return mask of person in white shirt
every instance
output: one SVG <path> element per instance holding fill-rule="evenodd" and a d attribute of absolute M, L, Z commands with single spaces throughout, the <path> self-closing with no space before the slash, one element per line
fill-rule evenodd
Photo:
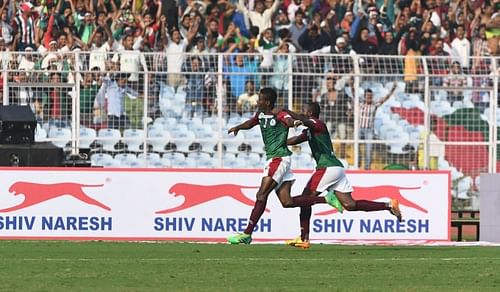
<path fill-rule="evenodd" d="M 123 48 L 119 49 L 117 54 L 115 54 L 112 60 L 115 64 L 119 62 L 119 70 L 122 72 L 127 72 L 131 73 L 128 80 L 131 82 L 139 82 L 139 76 L 138 72 L 142 71 L 146 73 L 148 72 L 148 69 L 144 55 L 140 52 L 138 48 L 140 45 L 140 40 L 134 44 L 134 37 L 131 33 L 125 36 L 122 42 Z"/>
<path fill-rule="evenodd" d="M 281 0 L 275 0 L 271 7 L 267 9 L 266 8 L 263 1 L 255 1 L 255 11 L 252 11 L 247 8 L 244 3 L 244 0 L 239 0 L 237 6 L 238 10 L 239 10 L 248 16 L 253 25 L 259 27 L 259 31 L 263 32 L 266 29 L 272 27 L 272 17 L 281 3 Z"/>
<path fill-rule="evenodd" d="M 105 26 L 99 26 L 93 33 L 89 41 L 91 45 L 89 49 L 90 51 L 89 60 L 89 64 L 88 68 L 91 69 L 97 67 L 102 71 L 109 69 L 109 65 L 107 66 L 109 52 L 113 49 L 114 41 L 110 30 L 108 26 L 104 25 Z M 106 33 L 107 37 L 107 41 L 105 42 L 104 34 Z"/>
<path fill-rule="evenodd" d="M 453 55 L 457 56 L 461 66 L 465 74 L 469 72 L 470 63 L 471 45 L 469 41 L 465 36 L 465 27 L 462 25 L 458 25 L 456 29 L 456 38 L 452 41 L 451 46 Z"/>
<path fill-rule="evenodd" d="M 138 95 L 138 93 L 127 86 L 127 82 L 128 74 L 124 73 L 115 74 L 113 79 L 106 77 L 103 78 L 103 83 L 96 96 L 94 103 L 94 111 L 97 116 L 101 116 L 100 111 L 105 110 L 107 114 L 107 123 L 109 128 L 118 129 L 122 129 L 129 128 L 131 124 L 125 110 L 125 98 L 136 99 Z"/>
<path fill-rule="evenodd" d="M 257 106 L 258 95 L 255 90 L 255 85 L 254 81 L 250 80 L 247 80 L 245 84 L 245 92 L 241 94 L 238 98 L 237 103 L 237 109 L 239 113 L 252 112 L 256 110 Z"/>
<path fill-rule="evenodd" d="M 170 37 L 166 46 L 164 50 L 167 56 L 167 60 L 168 84 L 173 87 L 177 87 L 183 85 L 185 81 L 184 77 L 182 75 L 182 66 L 184 62 L 184 58 L 183 54 L 185 53 L 187 48 L 195 36 L 198 30 L 199 25 L 196 21 L 190 28 L 186 39 L 182 38 L 179 30 L 175 29 L 171 32 Z"/>

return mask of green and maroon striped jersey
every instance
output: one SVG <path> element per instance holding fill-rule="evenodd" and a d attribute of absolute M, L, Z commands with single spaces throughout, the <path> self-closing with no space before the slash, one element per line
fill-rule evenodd
<path fill-rule="evenodd" d="M 275 115 L 273 113 L 257 112 L 252 119 L 254 125 L 259 124 L 261 131 L 266 154 L 266 159 L 277 157 L 291 156 L 291 152 L 287 146 L 287 141 L 289 129 L 286 124 L 286 119 L 291 116 L 287 113 L 282 111 Z"/>
<path fill-rule="evenodd" d="M 314 127 L 305 129 L 301 135 L 305 135 L 308 141 L 309 145 L 311 149 L 312 155 L 316 162 L 316 169 L 335 166 L 343 167 L 342 162 L 338 160 L 334 153 L 330 136 L 328 130 L 326 126 L 320 119 L 314 118 L 309 119 L 314 125 Z"/>

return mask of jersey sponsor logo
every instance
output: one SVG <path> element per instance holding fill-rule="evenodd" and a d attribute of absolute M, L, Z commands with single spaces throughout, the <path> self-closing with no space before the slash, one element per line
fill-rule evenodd
<path fill-rule="evenodd" d="M 109 207 L 87 195 L 83 190 L 83 188 L 92 187 L 102 187 L 104 184 L 92 185 L 88 185 L 84 184 L 67 182 L 51 184 L 45 184 L 29 182 L 16 182 L 10 186 L 9 190 L 14 196 L 23 195 L 25 199 L 17 205 L 2 209 L 0 209 L 0 212 L 10 212 L 26 208 L 30 206 L 39 204 L 43 202 L 67 195 L 71 196 L 80 201 L 87 204 L 96 206 L 108 211 L 112 211 Z"/>
<path fill-rule="evenodd" d="M 187 209 L 218 199 L 225 197 L 228 197 L 243 204 L 254 207 L 255 202 L 247 197 L 243 192 L 242 189 L 256 189 L 260 187 L 256 186 L 248 186 L 232 184 L 205 185 L 201 185 L 185 183 L 177 183 L 170 188 L 169 193 L 176 197 L 180 196 L 184 197 L 184 202 L 179 206 L 162 210 L 156 212 L 156 214 L 166 214 Z M 269 209 L 266 208 L 266 212 L 270 212 Z"/>
<path fill-rule="evenodd" d="M 401 190 L 418 190 L 422 187 L 405 187 L 389 185 L 381 185 L 379 186 L 361 187 L 357 186 L 353 186 L 354 191 L 351 194 L 354 200 L 366 200 L 375 201 L 382 198 L 397 199 L 401 205 L 411 208 L 415 209 L 424 213 L 428 213 L 428 210 L 406 198 L 401 194 Z M 335 209 L 317 213 L 316 215 L 328 215 L 337 212 Z"/>

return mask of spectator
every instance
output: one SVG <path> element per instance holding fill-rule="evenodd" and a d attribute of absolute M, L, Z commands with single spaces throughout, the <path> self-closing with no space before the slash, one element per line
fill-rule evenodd
<path fill-rule="evenodd" d="M 346 94 L 344 90 L 337 90 L 336 86 L 337 82 L 337 77 L 331 73 L 327 74 L 326 81 L 326 86 L 327 92 L 321 95 L 317 101 L 321 106 L 321 118 L 327 125 L 328 129 L 332 130 L 331 136 L 336 139 L 344 140 L 353 138 L 352 134 L 353 132 L 353 107 L 351 98 Z M 342 158 L 346 158 L 346 142 L 341 140 L 338 156 Z"/>
<path fill-rule="evenodd" d="M 219 51 L 224 52 L 228 51 L 231 52 L 235 50 L 242 50 L 245 43 L 248 43 L 248 39 L 241 35 L 239 28 L 235 26 L 233 22 L 230 22 L 228 26 L 227 31 L 223 38 L 218 40 L 217 44 Z"/>
<path fill-rule="evenodd" d="M 217 44 L 222 40 L 224 39 L 224 35 L 223 37 L 218 31 L 218 24 L 217 20 L 213 19 L 208 19 L 206 23 L 207 29 L 206 38 L 207 36 L 207 43 L 211 43 L 214 42 Z"/>
<path fill-rule="evenodd" d="M 290 30 L 291 38 L 293 45 L 298 48 L 296 49 L 302 50 L 302 48 L 299 43 L 299 37 L 306 31 L 307 27 L 304 20 L 305 16 L 304 12 L 300 10 L 298 10 L 295 14 L 295 18 L 293 22 L 290 26 Z"/>
<path fill-rule="evenodd" d="M 456 27 L 456 38 L 451 42 L 451 47 L 454 53 L 458 58 L 461 67 L 463 72 L 467 74 L 469 73 L 469 66 L 471 50 L 471 45 L 469 41 L 465 36 L 465 28 L 462 24 Z"/>
<path fill-rule="evenodd" d="M 467 77 L 463 74 L 460 63 L 456 61 L 452 63 L 450 72 L 447 77 L 444 78 L 443 85 L 445 87 L 451 87 L 452 89 L 448 91 L 448 100 L 452 103 L 456 101 L 461 101 L 463 98 L 463 90 L 460 89 L 460 87 L 465 87 L 467 84 Z"/>
<path fill-rule="evenodd" d="M 98 27 L 94 31 L 89 41 L 90 46 L 89 63 L 88 67 L 89 69 L 97 67 L 102 71 L 110 70 L 110 66 L 108 63 L 108 55 L 112 50 L 114 43 L 115 43 L 110 30 L 108 26 L 104 23 L 100 23 Z M 104 34 L 106 34 L 107 40 L 106 39 Z"/>
<path fill-rule="evenodd" d="M 84 44 L 88 44 L 91 36 L 95 28 L 94 19 L 95 17 L 92 10 L 84 12 L 83 21 L 80 17 L 80 10 L 82 13 L 84 9 L 82 5 L 82 1 L 78 1 L 76 5 L 81 5 L 77 8 L 75 8 L 73 1 L 68 1 L 70 4 L 75 25 L 77 32 L 76 37 Z M 92 5 L 90 5 L 89 9 L 93 9 Z M 128 3 L 125 0 L 124 3 Z"/>
<path fill-rule="evenodd" d="M 282 29 L 289 29 L 291 25 L 290 21 L 285 11 L 280 9 L 278 12 L 276 19 L 274 23 L 274 29 L 275 31 L 279 31 Z"/>
<path fill-rule="evenodd" d="M 107 127 L 115 129 L 125 129 L 131 126 L 130 120 L 125 111 L 125 98 L 136 99 L 138 95 L 138 93 L 126 85 L 129 77 L 126 73 L 119 73 L 114 75 L 112 80 L 110 77 L 104 77 L 103 82 L 96 96 L 94 103 L 94 111 L 97 116 L 102 116 L 101 111 L 105 111 L 107 115 Z"/>
<path fill-rule="evenodd" d="M 329 45 L 329 39 L 325 32 L 324 32 L 317 26 L 313 24 L 309 23 L 307 30 L 303 32 L 298 41 L 300 46 L 304 50 L 308 52 L 312 52 L 320 49 L 324 47 Z"/>
<path fill-rule="evenodd" d="M 350 32 L 352 26 L 353 18 L 353 13 L 350 11 L 348 11 L 345 13 L 340 25 L 343 32 Z"/>
<path fill-rule="evenodd" d="M 142 38 L 140 38 L 134 43 L 134 36 L 131 34 L 127 34 L 123 40 L 122 45 L 112 59 L 113 64 L 119 64 L 119 71 L 124 72 L 130 73 L 129 81 L 136 83 L 139 81 L 139 76 L 137 72 L 143 71 L 143 72 L 147 73 L 148 69 L 145 58 L 141 51 L 138 49 L 141 44 Z"/>
<path fill-rule="evenodd" d="M 207 101 L 207 91 L 205 86 L 205 82 L 207 69 L 204 65 L 201 58 L 195 55 L 196 56 L 191 56 L 186 64 L 184 64 L 183 72 L 186 72 L 185 77 L 187 81 L 186 92 L 186 110 L 193 116 L 195 115 L 202 116 L 203 112 L 207 110 L 208 106 L 204 106 Z"/>
<path fill-rule="evenodd" d="M 245 88 L 245 84 L 247 80 L 252 80 L 254 79 L 251 74 L 255 72 L 255 69 L 251 67 L 251 63 L 246 57 L 241 54 L 235 54 L 230 59 L 231 65 L 225 70 L 229 73 L 228 77 L 231 91 L 229 98 L 228 106 L 230 107 L 230 111 L 234 109 L 232 108 L 235 104 L 237 99 L 243 92 Z"/>
<path fill-rule="evenodd" d="M 268 87 L 268 81 L 271 76 L 267 75 L 273 71 L 273 54 L 279 49 L 276 45 L 274 40 L 273 29 L 269 28 L 264 30 L 262 34 L 259 42 L 259 46 L 258 50 L 262 55 L 262 61 L 260 65 L 260 72 L 264 73 L 263 74 L 261 87 Z"/>
<path fill-rule="evenodd" d="M 241 94 L 238 98 L 237 103 L 237 111 L 241 114 L 248 112 L 254 112 L 256 109 L 258 97 L 258 95 L 255 90 L 255 85 L 254 81 L 250 80 L 248 80 L 245 84 L 245 92 Z"/>
<path fill-rule="evenodd" d="M 384 97 L 378 101 L 373 101 L 373 92 L 370 88 L 365 90 L 364 99 L 360 104 L 359 129 L 360 139 L 369 140 L 374 140 L 374 124 L 375 116 L 377 109 L 391 97 L 395 90 L 398 84 L 395 81 L 390 92 Z M 365 142 L 364 156 L 364 169 L 367 170 L 371 169 L 372 142 L 369 141 Z"/>
<path fill-rule="evenodd" d="M 9 5 L 10 7 L 10 3 L 13 3 L 13 1 L 9 1 L 5 0 L 0 8 L 0 29 L 1 35 L 5 41 L 6 45 L 8 46 L 12 44 L 13 38 L 13 30 L 12 26 L 8 23 L 9 17 L 9 9 L 11 9 L 6 6 Z"/>
<path fill-rule="evenodd" d="M 252 24 L 253 25 L 259 27 L 259 31 L 263 31 L 268 28 L 272 28 L 272 17 L 278 8 L 282 0 L 265 0 L 266 4 L 269 8 L 266 8 L 264 1 L 260 0 L 255 0 L 255 11 L 248 9 L 245 5 L 243 0 L 238 0 L 237 7 L 243 13 L 248 16 Z"/>
<path fill-rule="evenodd" d="M 87 127 L 91 127 L 93 124 L 93 120 L 94 116 L 93 109 L 95 98 L 99 89 L 97 85 L 93 83 L 93 77 L 92 73 L 88 72 L 83 75 L 83 79 L 80 85 L 80 114 L 81 124 Z"/>
<path fill-rule="evenodd" d="M 448 71 L 450 67 L 449 58 L 449 54 L 443 50 L 444 44 L 442 40 L 437 40 L 433 51 L 431 55 L 440 58 L 433 58 L 429 60 L 430 68 L 430 72 L 433 76 L 431 78 L 431 83 L 434 85 L 441 86 L 443 82 L 443 78 L 439 75 L 447 75 Z"/>
<path fill-rule="evenodd" d="M 35 22 L 34 18 L 32 14 L 33 5 L 29 2 L 25 2 L 20 5 L 21 13 L 15 17 L 13 24 L 13 32 L 18 38 L 14 40 L 17 41 L 16 48 L 17 51 L 24 51 L 26 47 L 31 46 L 34 50 L 38 49 L 35 43 Z"/>
<path fill-rule="evenodd" d="M 288 42 L 281 42 L 276 52 L 278 54 L 275 58 L 273 65 L 273 74 L 270 79 L 271 86 L 276 90 L 278 98 L 277 102 L 280 103 L 279 101 L 282 100 L 285 102 L 283 104 L 285 108 L 288 108 L 288 99 L 289 77 L 287 73 L 289 72 L 289 58 L 293 58 L 290 54 Z"/>
<path fill-rule="evenodd" d="M 191 27 L 189 31 L 188 37 L 186 39 L 182 39 L 179 30 L 175 29 L 171 32 L 170 37 L 165 48 L 165 52 L 167 57 L 168 73 L 168 84 L 173 87 L 177 87 L 184 84 L 184 80 L 181 74 L 181 70 L 184 59 L 183 55 L 198 31 L 198 24 L 194 23 Z"/>
<path fill-rule="evenodd" d="M 43 111 L 48 112 L 49 118 L 49 125 L 56 127 L 62 127 L 62 128 L 71 126 L 71 100 L 66 89 L 60 86 L 61 82 L 62 82 L 60 73 L 54 71 L 50 73 L 50 83 L 52 83 L 54 87 L 49 89 L 48 95 L 44 97 L 43 103 L 45 110 Z"/>

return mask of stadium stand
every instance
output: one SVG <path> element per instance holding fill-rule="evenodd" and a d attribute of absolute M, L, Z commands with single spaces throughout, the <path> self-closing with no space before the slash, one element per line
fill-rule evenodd
<path fill-rule="evenodd" d="M 226 136 L 226 129 L 254 116 L 259 89 L 265 86 L 273 87 L 279 94 L 278 106 L 300 111 L 303 105 L 311 101 L 320 102 L 323 112 L 322 117 L 329 126 L 336 154 L 352 168 L 382 169 L 395 162 L 422 169 L 451 169 L 457 197 L 470 196 L 472 189 L 459 179 L 476 181 L 479 173 L 500 171 L 499 143 L 500 104 L 498 100 L 498 78 L 500 70 L 498 24 L 500 15 L 496 1 L 361 1 L 291 1 L 245 1 L 229 0 L 225 1 L 151 1 L 142 7 L 104 5 L 110 19 L 102 22 L 103 5 L 81 7 L 69 14 L 64 13 L 75 8 L 66 0 L 49 9 L 50 1 L 34 1 L 33 14 L 23 10 L 19 1 L 10 1 L 0 40 L 4 73 L 3 104 L 30 104 L 38 120 L 37 141 L 49 140 L 66 149 L 75 132 L 81 148 L 93 148 L 93 165 L 116 166 L 122 152 L 156 153 L 153 165 L 167 167 L 260 167 L 256 161 L 263 162 L 263 145 L 258 127 L 235 136 Z M 394 94 L 374 111 L 372 138 L 361 137 L 359 129 L 361 106 L 371 90 L 375 104 L 390 92 L 395 81 L 397 86 Z M 18 29 L 16 14 L 23 14 L 42 27 L 51 28 L 32 35 Z M 242 21 L 254 2 L 262 4 L 268 18 L 265 22 Z M 301 159 L 311 152 L 306 143 L 292 149 Z M 365 166 L 363 158 L 368 145 L 372 145 L 371 164 Z M 196 162 L 190 155 L 199 151 L 210 154 Z M 299 169 L 313 166 L 304 159 L 294 163 Z M 119 16 L 124 10 L 137 22 L 132 22 Z M 79 14 L 87 15 L 88 31 L 81 21 Z M 436 148 L 443 149 L 443 156 L 431 156 Z M 267 25 L 271 28 L 271 36 L 264 34 Z M 102 151 L 116 156 L 99 157 Z M 142 161 L 126 165 L 149 165 Z M 348 105 L 344 108 L 335 105 L 343 101 Z M 291 135 L 299 134 L 301 129 L 291 130 Z M 217 150 L 219 141 L 224 147 Z M 81 126 L 78 133 L 75 122 Z"/>

